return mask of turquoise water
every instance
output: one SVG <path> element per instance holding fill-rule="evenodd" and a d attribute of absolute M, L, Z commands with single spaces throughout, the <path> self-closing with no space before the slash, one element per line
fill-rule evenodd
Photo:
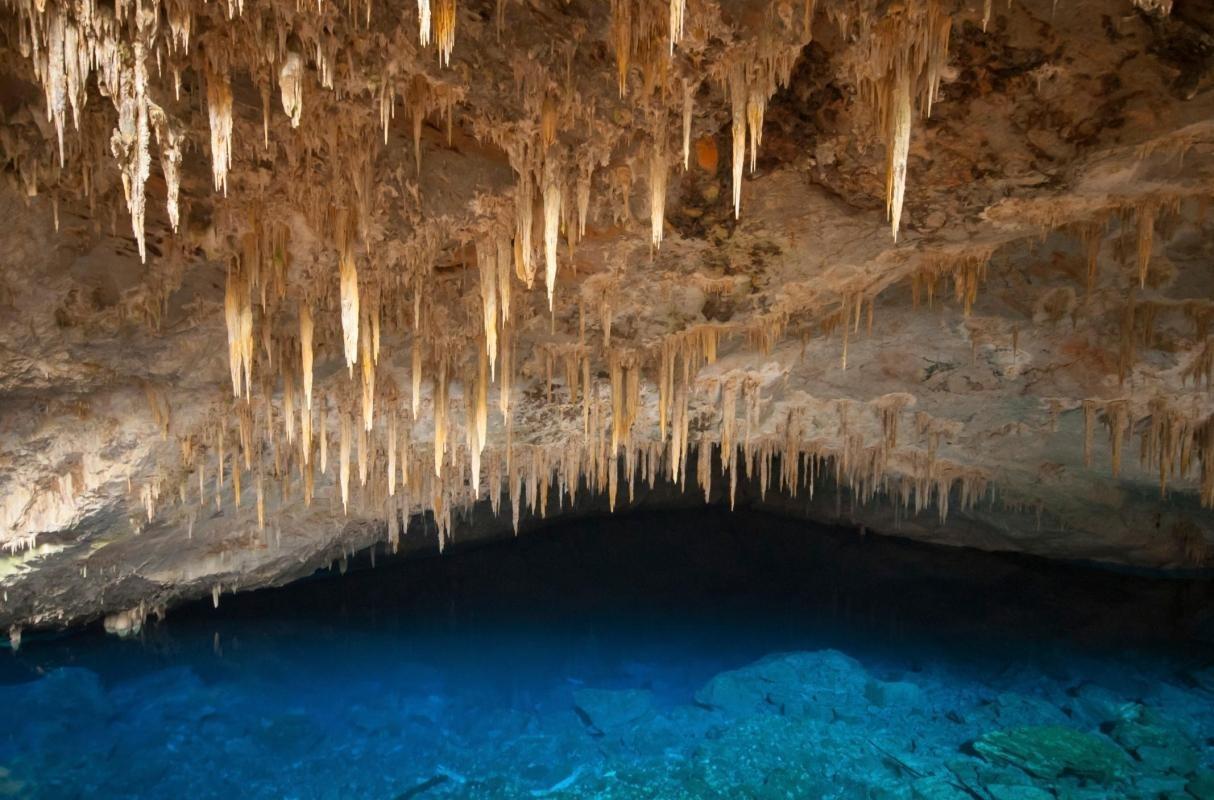
<path fill-rule="evenodd" d="M 1214 657 L 1207 641 L 1209 581 L 1163 581 L 924 548 L 756 517 L 665 515 L 592 523 L 423 562 L 353 569 L 288 587 L 184 608 L 123 642 L 96 632 L 28 637 L 21 652 L 0 654 L 5 724 L 0 736 L 0 797 L 263 798 L 750 798 L 1214 798 Z"/>

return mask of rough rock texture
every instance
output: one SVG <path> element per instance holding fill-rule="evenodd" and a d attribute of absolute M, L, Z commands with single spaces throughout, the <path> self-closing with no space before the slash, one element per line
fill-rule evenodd
<path fill-rule="evenodd" d="M 1202 3 L 1030 2 L 1013 4 L 713 2 L 419 3 L 419 7 L 264 2 L 18 3 L 0 14 L 4 245 L 0 259 L 0 543 L 4 543 L 2 626 L 59 626 L 102 616 L 115 633 L 137 631 L 146 613 L 182 598 L 284 581 L 382 539 L 409 549 L 504 533 L 522 520 L 637 502 L 668 505 L 706 494 L 933 541 L 1149 567 L 1203 567 L 1214 535 L 1214 271 L 1214 222 L 1205 214 L 1214 174 L 1214 18 Z"/>
<path fill-rule="evenodd" d="M 1125 754 L 1111 743 L 1094 735 L 1061 726 L 1038 726 L 997 731 L 983 735 L 973 745 L 975 752 L 989 760 L 1014 765 L 1035 776 L 1046 778 L 1056 778 L 1065 774 L 1075 775 L 1103 784 L 1114 783 L 1123 776 L 1129 762 Z"/>

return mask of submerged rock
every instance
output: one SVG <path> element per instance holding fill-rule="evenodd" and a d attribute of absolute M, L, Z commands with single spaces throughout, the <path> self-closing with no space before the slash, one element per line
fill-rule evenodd
<path fill-rule="evenodd" d="M 1056 725 L 1030 726 L 987 733 L 974 742 L 973 749 L 988 761 L 1013 765 L 1032 775 L 1047 779 L 1055 779 L 1068 774 L 1108 785 L 1123 780 L 1129 765 L 1128 757 L 1120 749 L 1103 737 Z"/>
<path fill-rule="evenodd" d="M 1203 769 L 1196 772 L 1194 776 L 1188 781 L 1185 788 L 1188 793 L 1198 800 L 1214 800 L 1214 771 Z"/>
<path fill-rule="evenodd" d="M 1059 707 L 1041 698 L 1015 692 L 1003 692 L 983 707 L 981 715 L 986 717 L 992 726 L 1013 727 L 1033 725 L 1065 725 L 1068 717 Z"/>
<path fill-rule="evenodd" d="M 913 800 L 972 800 L 972 795 L 967 792 L 954 780 L 946 777 L 936 776 L 925 776 L 912 782 L 911 788 Z"/>
<path fill-rule="evenodd" d="M 1054 795 L 1046 790 L 1030 785 L 1018 785 L 990 784 L 984 787 L 992 800 L 1054 800 Z"/>
<path fill-rule="evenodd" d="M 859 713 L 869 705 L 865 693 L 869 680 L 864 668 L 855 660 L 837 651 L 828 650 L 819 652 L 775 654 L 740 669 L 718 674 L 695 695 L 696 702 L 704 706 L 737 715 L 776 713 L 788 716 L 830 720 L 842 713 Z"/>
<path fill-rule="evenodd" d="M 636 689 L 615 690 L 585 688 L 574 691 L 574 708 L 583 723 L 604 732 L 633 723 L 648 714 L 652 706 L 652 691 Z"/>
<path fill-rule="evenodd" d="M 904 681 L 889 682 L 873 680 L 865 686 L 864 694 L 869 703 L 880 708 L 889 707 L 901 707 L 906 708 L 921 707 L 925 704 L 922 689 L 916 684 Z"/>
<path fill-rule="evenodd" d="M 12 778 L 10 770 L 5 767 L 0 767 L 0 797 L 20 797 L 25 796 L 30 787 L 25 782 Z"/>
<path fill-rule="evenodd" d="M 1106 688 L 1093 684 L 1085 684 L 1068 692 L 1073 699 L 1073 709 L 1094 725 L 1098 725 L 1120 719 L 1125 715 L 1128 704 L 1125 700 Z"/>
<path fill-rule="evenodd" d="M 1110 736 L 1137 759 L 1144 771 L 1184 775 L 1191 774 L 1199 764 L 1198 751 L 1187 735 L 1173 722 L 1144 706 L 1127 706 L 1124 717 L 1111 727 Z"/>

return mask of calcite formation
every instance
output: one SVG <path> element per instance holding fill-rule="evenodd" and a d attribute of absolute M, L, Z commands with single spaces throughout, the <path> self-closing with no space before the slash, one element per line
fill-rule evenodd
<path fill-rule="evenodd" d="M 5 546 L 0 624 L 14 631 L 103 618 L 120 634 L 180 599 L 281 582 L 368 546 L 409 549 L 516 529 L 526 520 L 642 502 L 743 502 L 925 540 L 1157 568 L 1203 568 L 1214 537 L 1214 225 L 1206 211 L 1214 190 L 1214 17 L 1197 3 L 804 0 L 613 0 L 609 3 L 422 0 L 413 6 L 276 0 L 7 0 L 2 11 L 4 251 L 0 266 L 0 543 Z"/>

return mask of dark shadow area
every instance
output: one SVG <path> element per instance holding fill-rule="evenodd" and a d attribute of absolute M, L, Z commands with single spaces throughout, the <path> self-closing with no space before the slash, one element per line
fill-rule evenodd
<path fill-rule="evenodd" d="M 824 527 L 750 510 L 731 513 L 712 507 L 668 512 L 645 511 L 558 524 L 525 533 L 515 539 L 455 547 L 438 556 L 392 560 L 380 544 L 374 568 L 369 550 L 350 558 L 343 575 L 337 566 L 284 587 L 225 595 L 216 609 L 209 599 L 174 608 L 163 622 L 150 617 L 140 639 L 150 654 L 213 631 L 222 643 L 247 634 L 250 623 L 259 629 L 304 624 L 317 633 L 365 629 L 402 633 L 529 627 L 562 631 L 624 624 L 640 630 L 679 626 L 751 631 L 775 645 L 795 646 L 800 638 L 948 641 L 961 637 L 988 648 L 1059 640 L 1093 648 L 1162 647 L 1187 649 L 1195 660 L 1207 659 L 1214 636 L 1214 580 L 1208 577 L 1168 577 L 1112 571 L 1030 557 L 930 545 L 838 527 Z M 108 650 L 129 644 L 101 634 L 96 625 L 85 631 L 37 636 L 12 658 L 0 660 L 0 681 L 25 680 L 52 666 L 73 663 L 80 648 Z"/>
<path fill-rule="evenodd" d="M 580 617 L 719 616 L 780 620 L 813 619 L 902 631 L 1078 638 L 1092 645 L 1214 639 L 1214 579 L 1134 574 L 1017 555 L 938 546 L 792 520 L 751 510 L 731 513 L 712 507 L 668 512 L 650 511 L 558 524 L 508 540 L 458 548 L 440 556 L 390 564 L 372 568 L 369 553 L 359 554 L 343 576 L 334 568 L 287 587 L 224 597 L 218 609 L 203 601 L 176 610 L 173 621 L 192 624 L 247 617 L 306 616 L 340 625 L 364 618 L 424 617 L 464 623 Z"/>

